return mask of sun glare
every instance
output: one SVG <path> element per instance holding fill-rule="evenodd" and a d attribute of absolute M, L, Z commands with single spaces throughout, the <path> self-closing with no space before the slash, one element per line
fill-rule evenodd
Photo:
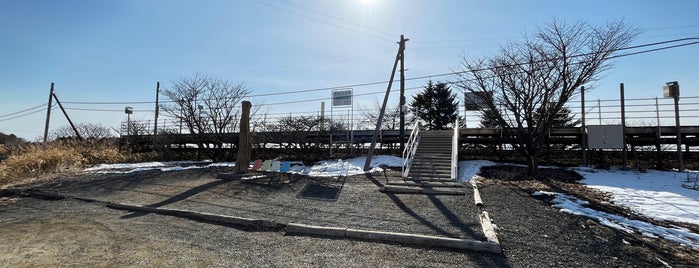
<path fill-rule="evenodd" d="M 375 2 L 377 1 L 375 0 L 359 0 L 362 4 L 367 5 L 371 5 Z"/>

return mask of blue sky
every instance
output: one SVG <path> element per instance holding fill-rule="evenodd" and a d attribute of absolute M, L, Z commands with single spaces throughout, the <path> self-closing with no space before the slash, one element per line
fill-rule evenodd
<path fill-rule="evenodd" d="M 555 18 L 569 22 L 584 21 L 595 26 L 611 20 L 624 19 L 626 23 L 644 31 L 632 44 L 636 45 L 687 37 L 699 37 L 698 1 L 435 1 L 375 0 L 368 4 L 360 0 L 315 0 L 293 1 L 274 0 L 202 1 L 169 0 L 157 1 L 36 1 L 0 1 L 0 132 L 11 133 L 32 140 L 43 134 L 45 114 L 37 109 L 11 116 L 4 116 L 47 102 L 50 83 L 56 82 L 56 93 L 75 122 L 99 123 L 116 128 L 125 117 L 123 106 L 132 106 L 137 110 L 132 117 L 137 120 L 152 119 L 154 104 L 81 104 L 69 102 L 107 102 L 154 101 L 156 80 L 166 89 L 174 79 L 199 73 L 210 74 L 247 86 L 253 95 L 335 87 L 388 80 L 401 33 L 410 39 L 406 48 L 406 78 L 453 72 L 458 68 L 461 55 L 478 56 L 494 52 L 509 41 L 516 40 Z M 603 74 L 595 89 L 587 94 L 588 99 L 617 99 L 619 83 L 625 83 L 627 98 L 661 97 L 665 81 L 680 81 L 682 96 L 699 96 L 699 44 L 616 59 L 615 68 Z M 273 116 L 283 113 L 312 113 L 320 110 L 320 98 L 330 98 L 330 89 L 306 93 L 284 94 L 250 98 L 253 104 L 267 104 L 262 108 Z M 387 85 L 354 87 L 355 94 L 379 93 L 355 98 L 355 112 L 381 99 Z M 53 111 L 51 127 L 56 128 L 68 124 L 58 111 Z M 411 80 L 406 83 L 407 88 L 424 86 L 428 80 Z M 76 108 L 115 111 L 84 111 Z M 11 119 L 34 111 L 38 113 Z M 408 90 L 409 97 L 418 90 Z M 440 76 L 437 81 L 452 78 Z M 274 105 L 283 102 L 295 103 Z"/>

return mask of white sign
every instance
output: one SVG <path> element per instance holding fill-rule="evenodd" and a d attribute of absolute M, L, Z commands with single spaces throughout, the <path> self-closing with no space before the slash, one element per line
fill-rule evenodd
<path fill-rule="evenodd" d="M 336 89 L 332 91 L 332 105 L 333 107 L 344 106 L 351 106 L 352 104 L 352 97 L 353 93 L 352 89 Z"/>

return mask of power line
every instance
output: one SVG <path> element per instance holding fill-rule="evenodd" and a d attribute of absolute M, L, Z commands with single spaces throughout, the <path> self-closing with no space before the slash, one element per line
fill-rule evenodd
<path fill-rule="evenodd" d="M 366 26 L 361 25 L 352 21 L 348 20 L 335 16 L 326 13 L 315 9 L 309 8 L 287 0 L 281 0 L 281 1 L 286 3 L 306 10 L 337 20 L 356 26 L 373 31 L 377 33 L 392 37 L 396 35 L 392 34 L 374 29 L 371 28 Z"/>
<path fill-rule="evenodd" d="M 65 107 L 66 110 L 88 111 L 103 112 L 124 112 L 124 110 L 122 109 L 99 109 L 81 108 L 77 108 Z M 155 110 L 134 110 L 132 111 L 139 112 L 151 112 Z"/>
<path fill-rule="evenodd" d="M 263 1 L 257 0 L 251 0 L 253 1 L 273 8 L 295 15 L 303 17 L 307 19 L 322 23 L 331 26 L 341 29 L 359 34 L 365 35 L 373 38 L 385 41 L 393 42 L 393 40 L 364 32 L 355 30 L 344 26 L 329 22 L 325 20 L 320 19 L 303 14 L 271 4 Z"/>
<path fill-rule="evenodd" d="M 340 88 L 352 88 L 385 84 L 391 81 L 377 81 L 375 82 L 360 83 L 341 86 L 324 87 L 320 88 L 298 90 L 249 95 L 248 97 L 261 97 L 313 92 L 330 90 Z M 462 74 L 470 72 L 486 71 L 494 68 L 507 67 L 509 66 L 498 66 L 480 69 L 433 74 L 421 76 L 405 78 L 406 81 L 429 79 L 439 77 L 449 76 Z M 613 52 L 667 44 L 692 40 L 698 40 L 699 37 L 691 37 L 664 41 L 644 44 L 640 45 L 625 47 L 608 51 Z M 617 58 L 647 53 L 674 48 L 698 44 L 699 41 L 693 42 L 652 49 L 611 56 L 609 58 Z M 153 104 L 153 101 L 112 102 L 75 102 L 65 101 L 62 103 L 71 104 L 86 104 L 97 105 L 120 104 Z M 319 98 L 300 101 L 274 103 L 277 104 L 284 104 L 326 100 L 330 98 Z M 513 66 L 531 64 L 537 62 L 524 62 L 508 65 Z M 572 58 L 590 55 L 590 53 L 574 55 L 568 56 Z M 163 103 L 170 103 L 175 101 L 170 100 L 160 101 Z M 555 60 L 560 58 L 537 61 L 540 62 Z M 585 63 L 585 60 L 577 63 L 578 64 Z M 376 93 L 370 93 L 365 95 L 378 94 Z M 454 84 L 451 81 L 446 83 Z M 273 104 L 264 104 L 268 106 Z"/>
<path fill-rule="evenodd" d="M 24 114 L 8 118 L 0 119 L 0 122 L 7 121 L 15 119 L 21 118 L 39 113 L 44 112 L 46 111 L 44 109 L 40 109 L 42 110 L 39 110 Z M 55 110 L 57 108 L 56 105 L 53 105 L 51 109 L 51 110 Z"/>
<path fill-rule="evenodd" d="M 14 115 L 28 111 L 36 109 L 42 107 L 46 105 L 46 103 L 42 104 L 29 108 L 16 112 L 11 113 L 3 115 L 0 115 L 0 118 L 5 117 L 11 116 Z"/>

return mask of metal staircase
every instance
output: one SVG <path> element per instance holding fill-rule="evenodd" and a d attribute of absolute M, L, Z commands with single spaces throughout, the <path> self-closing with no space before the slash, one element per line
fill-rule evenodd
<path fill-rule="evenodd" d="M 420 134 L 420 139 L 411 165 L 409 171 L 405 180 L 417 180 L 421 181 L 442 180 L 451 180 L 451 151 L 452 143 L 451 131 L 422 131 Z"/>
<path fill-rule="evenodd" d="M 403 179 L 407 181 L 439 181 L 456 180 L 457 164 L 457 159 L 458 127 L 453 130 L 425 131 L 420 131 L 418 136 L 415 140 L 415 144 L 410 144 L 406 149 L 410 148 L 415 151 L 411 154 L 407 154 L 412 157 L 406 161 L 406 165 L 404 170 Z M 458 125 L 458 120 L 454 125 Z"/>

